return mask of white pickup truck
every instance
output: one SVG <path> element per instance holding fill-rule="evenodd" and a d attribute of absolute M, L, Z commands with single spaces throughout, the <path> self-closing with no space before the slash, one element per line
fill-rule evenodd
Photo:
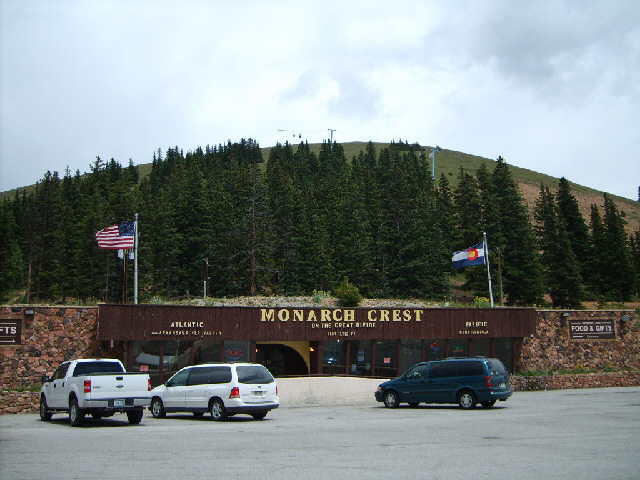
<path fill-rule="evenodd" d="M 116 359 L 80 359 L 64 362 L 58 366 L 52 377 L 43 376 L 40 397 L 40 416 L 43 421 L 49 421 L 54 413 L 68 412 L 70 422 L 72 426 L 82 426 L 86 414 L 90 414 L 95 418 L 109 417 L 118 412 L 126 413 L 130 424 L 139 424 L 142 418 L 144 407 L 149 406 L 151 398 L 150 394 L 151 388 L 149 374 L 142 372 L 126 372 L 122 363 Z"/>

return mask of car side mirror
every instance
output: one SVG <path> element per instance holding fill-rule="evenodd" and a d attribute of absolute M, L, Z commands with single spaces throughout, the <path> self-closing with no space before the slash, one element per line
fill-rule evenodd
<path fill-rule="evenodd" d="M 43 385 L 45 383 L 51 382 L 53 380 L 47 375 L 43 375 L 41 380 L 42 380 Z"/>

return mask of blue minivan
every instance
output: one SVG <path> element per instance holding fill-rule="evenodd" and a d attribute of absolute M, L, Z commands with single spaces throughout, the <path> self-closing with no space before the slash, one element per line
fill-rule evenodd
<path fill-rule="evenodd" d="M 496 401 L 506 401 L 513 393 L 509 385 L 509 375 L 501 361 L 495 358 L 479 357 L 468 358 L 457 357 L 442 360 L 419 363 L 410 368 L 404 375 L 380 384 L 375 394 L 376 401 L 384 403 L 386 407 L 395 408 L 401 403 L 407 403 L 412 406 L 416 406 L 420 403 L 438 403 L 457 404 L 464 409 L 474 408 L 477 403 L 488 408 L 493 406 Z"/>

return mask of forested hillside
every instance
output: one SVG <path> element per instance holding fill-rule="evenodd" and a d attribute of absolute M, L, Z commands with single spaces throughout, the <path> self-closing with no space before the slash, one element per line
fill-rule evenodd
<path fill-rule="evenodd" d="M 432 177 L 429 150 L 400 142 L 381 147 L 370 142 L 347 154 L 339 143 L 279 145 L 264 152 L 252 139 L 185 152 L 176 147 L 155 154 L 149 171 L 140 172 L 137 166 L 97 159 L 87 175 L 47 173 L 34 188 L 19 190 L 0 202 L 0 297 L 21 302 L 124 301 L 123 287 L 128 270 L 126 299 L 132 299 L 133 262 L 120 260 L 113 251 L 98 248 L 94 232 L 139 216 L 139 301 L 202 294 L 206 275 L 209 296 L 270 295 L 309 295 L 316 291 L 331 291 L 347 277 L 367 297 L 393 297 L 444 300 L 450 297 L 452 275 L 463 272 L 466 288 L 478 295 L 488 296 L 486 267 L 469 267 L 457 272 L 452 269 L 451 253 L 476 245 L 487 231 L 497 298 L 500 287 L 507 305 L 539 305 L 549 298 L 555 307 L 577 307 L 584 300 L 628 301 L 638 295 L 640 286 L 640 229 L 628 223 L 615 200 L 606 194 L 587 208 L 565 178 L 534 187 L 533 179 L 525 193 L 505 160 L 487 161 L 472 156 L 472 163 L 459 162 L 453 171 L 450 162 L 436 165 L 436 182 Z"/>

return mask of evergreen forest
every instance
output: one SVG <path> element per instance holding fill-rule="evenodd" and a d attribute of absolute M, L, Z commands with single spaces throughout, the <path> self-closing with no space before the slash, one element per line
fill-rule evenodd
<path fill-rule="evenodd" d="M 451 255 L 481 242 L 487 232 L 496 305 L 548 305 L 558 308 L 580 308 L 583 300 L 622 301 L 636 300 L 640 291 L 640 230 L 629 234 L 623 217 L 612 198 L 604 193 L 601 205 L 592 205 L 589 219 L 583 217 L 567 180 L 561 178 L 557 191 L 542 185 L 533 212 L 528 209 L 505 159 L 484 163 L 474 172 L 460 168 L 453 188 L 445 174 L 434 180 L 429 162 L 418 145 L 394 144 L 377 149 L 372 142 L 348 160 L 340 143 L 324 142 L 316 154 L 307 143 L 275 145 L 265 158 L 257 142 L 245 139 L 185 153 L 177 147 L 154 153 L 150 174 L 142 176 L 131 160 L 127 166 L 97 158 L 87 174 L 47 172 L 34 188 L 18 190 L 14 196 L 0 201 L 0 301 L 17 303 L 133 302 L 133 260 L 119 259 L 115 251 L 98 248 L 94 232 L 138 216 L 139 237 L 138 260 L 139 302 L 203 295 L 206 279 L 207 296 L 302 295 L 332 291 L 347 278 L 367 298 L 413 298 L 442 301 L 450 299 L 453 277 L 475 296 L 489 297 L 486 266 L 452 269 Z"/>

